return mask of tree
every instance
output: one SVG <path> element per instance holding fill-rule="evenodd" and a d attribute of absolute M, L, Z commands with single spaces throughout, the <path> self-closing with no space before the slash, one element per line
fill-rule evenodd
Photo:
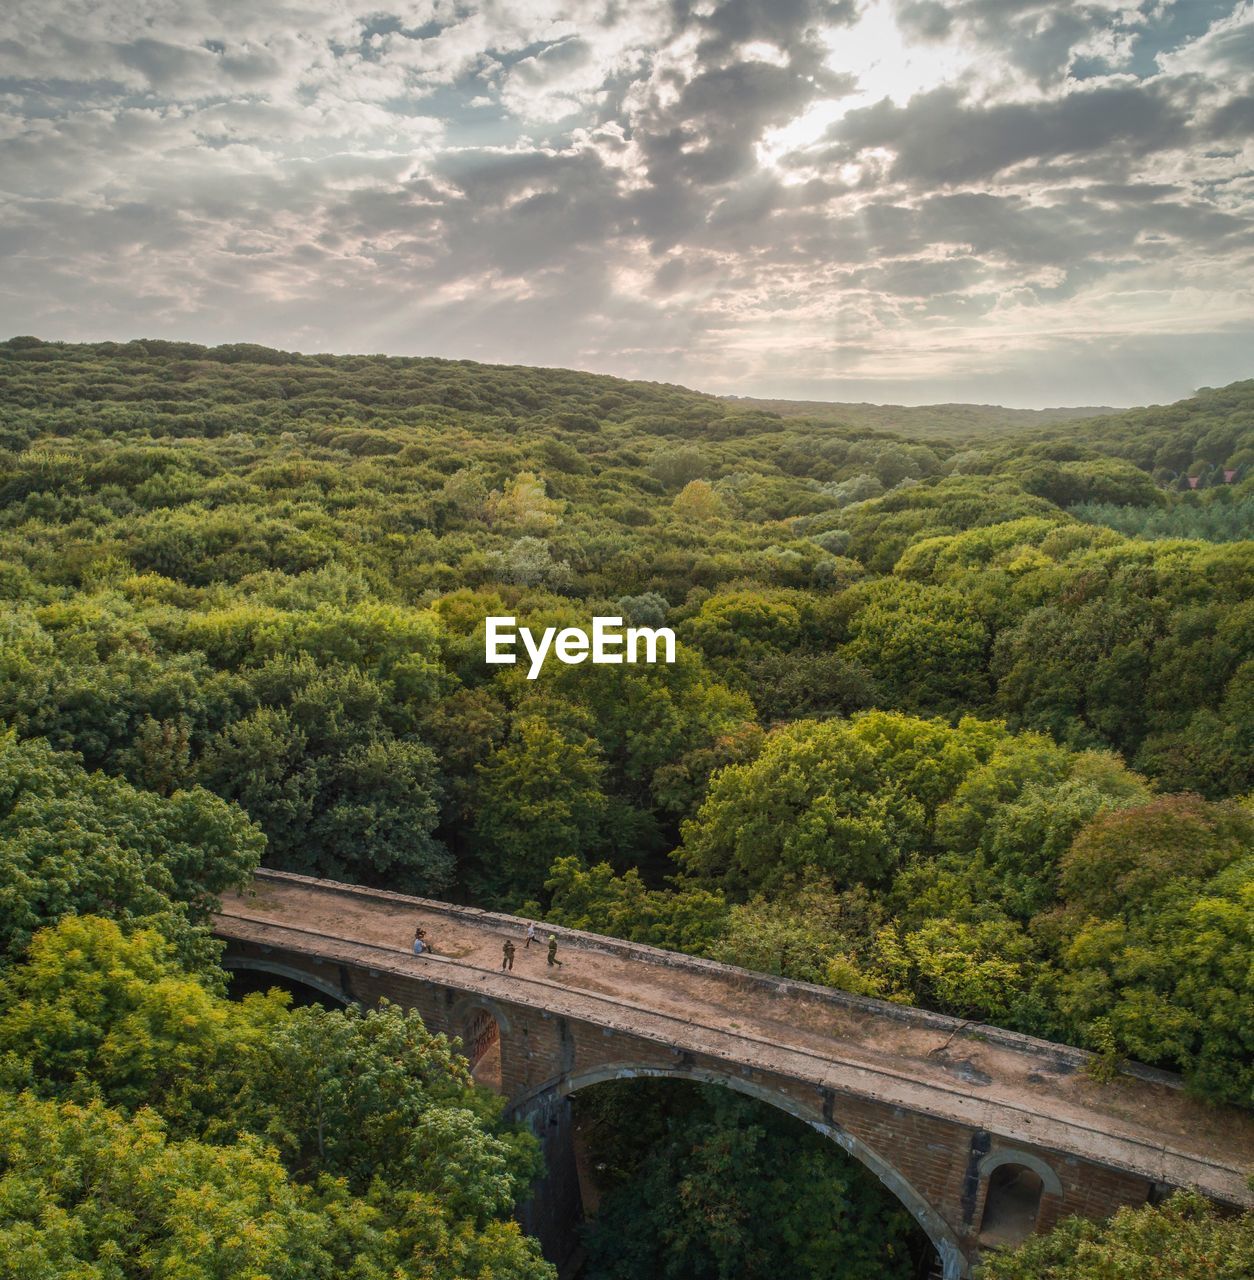
<path fill-rule="evenodd" d="M 724 508 L 723 502 L 713 487 L 706 480 L 695 479 L 688 482 L 674 499 L 672 509 L 677 517 L 695 523 L 710 522 L 722 515 Z"/>
<path fill-rule="evenodd" d="M 111 920 L 73 916 L 35 936 L 27 963 L 17 966 L 0 996 L 0 1083 L 56 1099 L 94 1100 L 116 1109 L 108 1116 L 133 1116 L 142 1131 L 156 1109 L 162 1129 L 196 1152 L 205 1140 L 230 1149 L 242 1131 L 246 1150 L 263 1154 L 310 1191 L 329 1231 L 342 1213 L 376 1223 L 367 1253 L 382 1248 L 383 1276 L 407 1261 L 428 1266 L 427 1248 L 454 1258 L 503 1253 L 507 1275 L 544 1276 L 533 1248 L 500 1223 L 539 1172 L 538 1147 L 531 1135 L 500 1124 L 503 1102 L 472 1084 L 467 1065 L 444 1037 L 428 1034 L 417 1014 L 389 1006 L 369 1010 L 286 1009 L 287 997 L 279 992 L 228 1002 L 180 969 L 167 942 L 147 930 L 127 936 Z M 450 1267 L 415 1271 L 415 1278 L 463 1275 Z M 397 1244 L 409 1237 L 421 1251 L 410 1258 Z"/>
<path fill-rule="evenodd" d="M 415 741 L 383 739 L 348 750 L 320 773 L 319 811 L 308 826 L 313 848 L 319 851 L 317 867 L 321 874 L 386 884 L 398 889 L 432 896 L 446 889 L 454 878 L 451 853 L 435 837 L 441 791 L 436 757 L 429 747 Z"/>
<path fill-rule="evenodd" d="M 716 595 L 704 602 L 698 611 L 683 627 L 683 639 L 701 650 L 706 658 L 741 665 L 750 658 L 764 656 L 767 652 L 793 649 L 800 640 L 801 617 L 798 608 L 786 600 L 771 598 L 763 593 L 735 592 Z"/>
<path fill-rule="evenodd" d="M 871 970 L 870 961 L 877 933 L 884 923 L 884 914 L 873 896 L 861 888 L 835 894 L 817 885 L 806 887 L 784 899 L 761 895 L 731 907 L 723 934 L 708 949 L 714 958 L 759 972 L 779 974 L 802 981 L 824 983 L 861 994 L 880 995 L 884 984 Z"/>
<path fill-rule="evenodd" d="M 747 664 L 745 670 L 748 690 L 764 721 L 771 723 L 783 720 L 850 715 L 875 705 L 879 699 L 878 686 L 867 670 L 836 653 L 817 654 L 801 651 L 768 654 Z"/>
<path fill-rule="evenodd" d="M 606 801 L 601 788 L 603 766 L 595 742 L 570 740 L 539 716 L 524 716 L 516 721 L 509 740 L 476 769 L 478 777 L 473 876 L 478 892 L 487 900 L 509 905 L 540 890 L 554 856 L 568 855 L 583 859 L 599 849 Z"/>
<path fill-rule="evenodd" d="M 526 587 L 545 585 L 556 589 L 566 585 L 570 568 L 568 561 L 556 559 L 548 542 L 533 536 L 524 536 L 514 540 L 509 546 L 496 554 L 494 563 L 504 581 Z"/>
<path fill-rule="evenodd" d="M 540 535 L 552 531 L 559 524 L 563 504 L 547 497 L 544 479 L 529 471 L 521 471 L 500 493 L 494 494 L 490 500 L 491 513 L 495 520 L 525 535 Z"/>
<path fill-rule="evenodd" d="M 710 463 L 700 449 L 690 446 L 662 450 L 653 460 L 650 467 L 652 474 L 668 489 L 674 491 L 680 490 L 691 481 L 704 477 L 709 473 Z"/>
<path fill-rule="evenodd" d="M 271 1151 L 249 1134 L 223 1144 L 171 1139 L 159 1117 L 146 1109 L 132 1119 L 97 1102 L 84 1105 L 0 1093 L 0 1265 L 9 1274 L 26 1277 L 83 1276 L 144 1280 L 158 1274 L 188 1280 L 218 1280 L 223 1276 L 263 1276 L 271 1280 L 376 1280 L 457 1280 L 471 1274 L 509 1280 L 553 1280 L 555 1273 L 513 1223 L 455 1218 L 428 1192 L 374 1184 L 364 1198 L 353 1197 L 342 1182 L 326 1177 L 310 1188 L 293 1181 Z"/>
<path fill-rule="evenodd" d="M 1195 1091 L 1214 1100 L 1247 1105 L 1254 1091 L 1254 1036 L 1246 1012 L 1254 994 L 1248 959 L 1254 944 L 1254 859 L 1248 853 L 1205 882 L 1174 881 L 1163 887 L 1148 904 L 1131 904 L 1125 916 L 1103 919 L 1064 910 L 1056 921 L 1045 920 L 1045 928 L 1067 939 L 1060 947 L 1060 974 L 1054 999 L 1065 1020 L 1063 1035 L 1083 1040 L 1107 1039 L 1117 1052 L 1146 1062 L 1178 1065 Z"/>
<path fill-rule="evenodd" d="M 914 1274 L 919 1245 L 909 1218 L 898 1202 L 828 1139 L 767 1105 L 716 1087 L 636 1081 L 629 1085 L 602 1085 L 577 1096 L 575 1106 L 600 1158 L 601 1207 L 586 1235 L 591 1280 L 758 1280 L 779 1275 L 779 1259 L 787 1258 L 788 1275 L 807 1280 L 838 1274 L 851 1280 L 904 1280 Z"/>
<path fill-rule="evenodd" d="M 99 1105 L 60 1104 L 0 1093 L 0 1201 L 7 1209 L 0 1217 L 0 1265 L 10 1275 L 32 1277 L 111 1275 L 128 1280 L 159 1274 L 177 1274 L 190 1280 L 212 1280 L 223 1275 L 262 1275 L 279 1280 L 332 1280 L 353 1256 L 334 1237 L 333 1219 L 322 1216 L 317 1198 L 290 1184 L 280 1164 L 257 1141 L 247 1139 L 224 1147 L 169 1141 L 159 1117 L 150 1112 L 132 1121 Z"/>
<path fill-rule="evenodd" d="M 1112 1277 L 1134 1277 L 1138 1280 L 1237 1280 L 1254 1273 L 1254 1214 L 1221 1215 L 1210 1202 L 1196 1192 L 1179 1191 L 1159 1207 L 1121 1208 L 1105 1223 L 1074 1217 L 1066 1219 L 1047 1234 L 1030 1237 L 1019 1247 L 988 1254 L 978 1270 L 979 1280 L 1108 1280 Z"/>
<path fill-rule="evenodd" d="M 537 906 L 533 913 L 565 926 L 697 954 L 705 953 L 724 928 L 727 904 L 719 892 L 679 885 L 673 892 L 648 888 L 635 867 L 618 877 L 606 861 L 585 868 L 580 859 L 568 856 L 556 859 L 544 886 L 551 899 L 547 912 Z"/>
<path fill-rule="evenodd" d="M 273 866 L 336 878 L 348 877 L 426 893 L 440 893 L 452 880 L 452 857 L 435 835 L 441 797 L 439 767 L 434 753 L 410 731 L 417 726 L 409 702 L 400 702 L 387 674 L 372 675 L 332 657 L 325 668 L 308 655 L 272 658 L 251 675 L 250 696 L 262 704 L 228 726 L 212 740 L 199 765 L 200 777 L 217 792 L 238 801 L 266 831 Z M 359 647 L 350 637 L 339 633 L 337 643 Z M 407 665 L 398 657 L 389 667 Z"/>
<path fill-rule="evenodd" d="M 733 897 L 758 890 L 780 890 L 819 878 L 837 889 L 854 885 L 883 886 L 909 852 L 930 846 L 937 808 L 951 795 L 963 777 L 1006 731 L 1000 726 L 970 720 L 957 727 L 887 712 L 868 712 L 850 721 L 798 722 L 774 731 L 756 761 L 724 769 L 714 776 L 705 802 L 683 829 L 683 843 L 675 854 L 681 866 L 700 881 L 722 884 Z"/>
<path fill-rule="evenodd" d="M 1202 882 L 1254 846 L 1254 814 L 1237 804 L 1210 804 L 1195 796 L 1160 797 L 1146 804 L 1097 815 L 1077 836 L 1062 861 L 1059 878 L 1062 895 L 1069 903 L 1097 916 L 1132 915 L 1151 901 L 1157 892 L 1179 881 Z"/>
<path fill-rule="evenodd" d="M 41 742 L 19 743 L 12 733 L 0 734 L 0 954 L 12 959 L 21 953 L 39 928 L 71 914 L 103 911 L 129 923 L 150 925 L 177 942 L 186 960 L 205 964 L 208 952 L 206 923 L 222 890 L 247 884 L 264 848 L 264 837 L 238 808 L 197 787 L 165 798 L 100 774 L 86 774 L 71 755 L 51 751 Z"/>
<path fill-rule="evenodd" d="M 881 933 L 877 968 L 883 973 L 886 987 L 907 997 L 910 1002 L 965 1018 L 975 1018 L 1002 1026 L 1023 1021 L 1020 1009 L 1031 986 L 1033 950 L 1029 936 L 1009 921 L 993 919 L 973 922 L 935 917 L 898 938 L 888 932 Z"/>
<path fill-rule="evenodd" d="M 276 1147 L 288 1167 L 305 1182 L 326 1175 L 344 1179 L 354 1194 L 365 1194 L 377 1179 L 399 1190 L 420 1190 L 441 1206 L 441 1213 L 485 1225 L 491 1218 L 508 1214 L 541 1170 L 536 1142 L 525 1132 L 507 1130 L 499 1123 L 504 1101 L 472 1085 L 465 1060 L 455 1055 L 447 1039 L 428 1033 L 417 1013 L 388 1005 L 362 1013 L 357 1007 L 331 1011 L 314 1005 L 294 1010 L 271 1028 L 264 1055 L 255 1058 L 234 1113 Z"/>
<path fill-rule="evenodd" d="M 897 706 L 924 713 L 979 708 L 987 703 L 990 691 L 986 670 L 990 639 L 987 627 L 962 592 L 893 579 L 859 589 L 862 603 L 848 625 L 850 638 L 841 653 L 870 672 Z"/>
<path fill-rule="evenodd" d="M 68 917 L 35 935 L 25 962 L 14 968 L 0 998 L 0 1056 L 6 1063 L 3 1074 L 11 1085 L 31 1088 L 47 1096 L 80 1099 L 101 1097 L 110 1105 L 134 1112 L 146 1106 L 155 1108 L 183 1134 L 201 1134 L 227 1111 L 243 1086 L 250 1060 L 267 1060 L 269 1038 L 285 1013 L 285 998 L 252 996 L 239 1005 L 219 998 L 178 966 L 169 943 L 155 932 L 141 929 L 128 936 L 111 920 L 85 915 Z"/>

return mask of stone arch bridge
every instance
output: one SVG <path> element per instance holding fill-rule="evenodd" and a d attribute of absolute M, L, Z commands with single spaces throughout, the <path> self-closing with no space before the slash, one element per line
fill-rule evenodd
<path fill-rule="evenodd" d="M 943 1280 L 965 1277 L 982 1250 L 1013 1242 L 1072 1213 L 1098 1218 L 1189 1185 L 1230 1206 L 1252 1202 L 1244 1176 L 1254 1156 L 1254 1116 L 1205 1107 L 1187 1097 L 1170 1074 L 1134 1067 L 1107 1085 L 1085 1073 L 1086 1053 L 1006 1031 L 586 933 L 556 928 L 562 967 L 548 967 L 543 942 L 524 947 L 524 921 L 471 908 L 269 871 L 258 873 L 252 891 L 227 897 L 214 923 L 228 968 L 267 975 L 337 1001 L 371 1004 L 382 998 L 419 1011 L 430 1028 L 461 1039 L 476 1078 L 496 1088 L 544 1141 L 550 1172 L 521 1217 L 560 1263 L 579 1212 L 578 1184 L 571 1152 L 568 1097 L 589 1083 L 636 1077 L 665 1077 L 717 1083 L 766 1101 L 812 1125 L 862 1162 L 900 1199 L 932 1241 Z M 415 957 L 409 946 L 417 924 L 426 928 L 436 954 Z M 501 972 L 502 944 L 508 936 L 518 947 L 513 972 Z"/>

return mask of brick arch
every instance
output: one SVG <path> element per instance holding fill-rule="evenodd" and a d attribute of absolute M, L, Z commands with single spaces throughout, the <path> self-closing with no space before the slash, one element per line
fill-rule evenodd
<path fill-rule="evenodd" d="M 340 1004 L 346 1006 L 354 1002 L 350 996 L 338 987 L 304 970 L 275 961 L 253 957 L 244 958 L 227 955 L 220 962 L 224 969 L 269 973 L 318 991 Z"/>
<path fill-rule="evenodd" d="M 456 1028 L 464 1025 L 469 1015 L 476 1010 L 484 1010 L 494 1018 L 503 1037 L 509 1035 L 512 1031 L 511 1018 L 499 1002 L 487 996 L 475 993 L 462 995 L 452 1006 L 448 1014 L 448 1024 L 451 1034 L 458 1035 Z"/>
<path fill-rule="evenodd" d="M 969 1260 L 960 1247 L 956 1234 L 936 1209 L 888 1160 L 838 1125 L 826 1121 L 820 1112 L 802 1105 L 781 1092 L 728 1072 L 693 1066 L 670 1068 L 644 1063 L 626 1063 L 572 1072 L 517 1101 L 510 1110 L 513 1117 L 524 1120 L 554 1099 L 563 1099 L 594 1084 L 640 1078 L 666 1078 L 719 1085 L 754 1098 L 788 1113 L 830 1139 L 870 1170 L 901 1202 L 931 1241 L 942 1264 L 943 1280 L 959 1280 L 969 1274 Z"/>
<path fill-rule="evenodd" d="M 1011 1147 L 1001 1148 L 986 1155 L 979 1161 L 978 1168 L 981 1177 L 986 1178 L 997 1168 L 1006 1164 L 1021 1166 L 1034 1172 L 1041 1178 L 1043 1194 L 1062 1195 L 1062 1185 L 1057 1173 L 1047 1162 L 1032 1153 Z"/>
<path fill-rule="evenodd" d="M 472 1078 L 498 1092 L 504 1090 L 505 1051 L 512 1024 L 509 1016 L 494 999 L 475 995 L 465 995 L 451 1006 L 445 1026 L 447 1033 L 461 1041 L 461 1052 L 470 1064 Z"/>

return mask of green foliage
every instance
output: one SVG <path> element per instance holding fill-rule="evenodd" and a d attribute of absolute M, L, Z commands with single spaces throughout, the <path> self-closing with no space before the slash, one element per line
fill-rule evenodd
<path fill-rule="evenodd" d="M 39 1280 L 62 1276 L 137 1278 L 158 1274 L 208 1280 L 224 1275 L 263 1275 L 280 1280 L 335 1276 L 350 1257 L 332 1237 L 332 1220 L 320 1214 L 315 1197 L 291 1185 L 280 1164 L 254 1140 L 223 1147 L 168 1140 L 160 1120 L 150 1112 L 132 1121 L 97 1104 L 84 1107 L 0 1094 L 0 1267 L 5 1274 Z"/>
<path fill-rule="evenodd" d="M 900 1000 L 915 1001 L 1184 1068 L 1197 1089 L 1231 1097 L 1244 1088 L 1242 1019 L 1246 862 L 1232 855 L 1236 819 L 1165 796 L 1187 791 L 1217 802 L 1254 787 L 1254 659 L 1248 521 L 1254 383 L 1207 391 L 1179 405 L 1080 418 L 990 409 L 762 406 L 563 371 L 156 342 L 66 345 L 0 342 L 0 722 L 0 945 L 16 957 L 40 927 L 74 913 L 101 913 L 173 941 L 186 964 L 207 968 L 203 922 L 216 894 L 245 876 L 262 851 L 274 866 L 506 906 L 530 899 L 539 914 Z M 538 680 L 482 662 L 484 617 L 510 613 L 532 628 L 582 624 L 599 612 L 679 633 L 674 667 L 548 666 Z"/>
<path fill-rule="evenodd" d="M 884 912 L 875 898 L 861 888 L 835 895 L 820 886 L 809 886 L 782 899 L 762 894 L 731 908 L 724 935 L 708 949 L 714 958 L 759 972 L 775 973 L 795 979 L 825 984 L 867 995 L 884 995 L 882 979 L 869 968 L 876 953 L 876 940 L 884 921 Z"/>
<path fill-rule="evenodd" d="M 507 1128 L 446 1043 L 400 1012 L 287 1011 L 277 997 L 222 1002 L 205 925 L 216 899 L 258 863 L 510 907 L 575 925 L 1089 1045 L 1108 1075 L 1126 1055 L 1178 1068 L 1203 1096 L 1249 1103 L 1254 872 L 1248 811 L 1223 802 L 1254 787 L 1254 623 L 1249 530 L 1254 382 L 1119 416 L 937 407 L 759 405 L 563 371 L 148 341 L 76 345 L 0 342 L 0 1030 L 0 1082 L 30 1094 L 0 1099 L 0 1269 L 27 1276 L 253 1275 L 537 1279 L 549 1271 L 505 1217 L 536 1171 L 534 1143 Z M 774 1274 L 877 1275 L 909 1270 L 899 1218 L 816 1136 L 810 1146 L 737 1100 L 692 1097 L 601 1128 L 618 1174 L 592 1252 L 604 1276 Z M 493 613 L 541 630 L 611 614 L 680 634 L 672 667 L 548 666 L 539 680 L 483 662 L 484 618 Z M 1161 1234 L 1204 1259 L 1220 1227 L 1183 1215 Z M 1112 1227 L 1099 1248 L 1139 1277 L 1136 1249 Z"/>
<path fill-rule="evenodd" d="M 986 706 L 990 691 L 986 670 L 990 635 L 987 627 L 961 591 L 890 579 L 851 591 L 857 600 L 843 654 L 869 671 L 892 704 L 916 712 L 944 713 Z"/>
<path fill-rule="evenodd" d="M 325 1173 L 343 1179 L 354 1192 L 365 1194 L 376 1179 L 396 1188 L 424 1190 L 451 1216 L 469 1218 L 481 1226 L 494 1216 L 506 1217 L 540 1169 L 536 1145 L 528 1134 L 495 1132 L 504 1101 L 474 1089 L 463 1060 L 453 1053 L 446 1039 L 429 1034 L 416 1013 L 385 1005 L 362 1014 L 356 1007 L 331 1012 L 315 1005 L 292 1011 L 276 1025 L 267 1042 L 264 1061 L 249 1075 L 238 1107 L 252 1129 L 274 1144 L 288 1167 L 307 1181 Z"/>
<path fill-rule="evenodd" d="M 1006 735 L 1002 726 L 965 719 L 959 728 L 895 713 L 869 712 L 847 722 L 801 722 L 775 731 L 754 763 L 728 768 L 717 774 L 697 815 L 685 825 L 678 860 L 687 872 L 739 895 L 761 889 L 775 890 L 819 878 L 837 888 L 854 885 L 883 886 L 907 854 L 929 846 L 938 806 L 950 797 L 964 775 Z"/>
<path fill-rule="evenodd" d="M 715 1087 L 640 1082 L 627 1086 L 600 1086 L 577 1097 L 578 1112 L 602 1155 L 603 1201 L 587 1236 L 589 1280 L 752 1280 L 779 1275 L 780 1258 L 787 1258 L 788 1275 L 804 1280 L 838 1274 L 851 1280 L 907 1280 L 915 1270 L 908 1214 L 874 1179 L 828 1139 L 767 1105 Z"/>
<path fill-rule="evenodd" d="M 879 967 L 893 992 L 908 993 L 909 1003 L 926 1005 L 954 1015 L 1008 1026 L 1024 1021 L 1022 1007 L 1031 978 L 1032 945 L 1028 937 L 1008 920 L 988 919 L 976 922 L 935 917 L 897 937 L 887 934 L 880 938 Z"/>
<path fill-rule="evenodd" d="M 197 787 L 166 798 L 101 774 L 86 774 L 71 755 L 51 751 L 40 742 L 21 742 L 10 732 L 0 734 L 0 958 L 11 960 L 23 951 L 38 928 L 72 914 L 104 911 L 128 923 L 149 925 L 177 943 L 187 962 L 204 964 L 208 953 L 205 924 L 222 890 L 247 883 L 261 855 L 265 840 L 239 809 Z"/>
<path fill-rule="evenodd" d="M 1101 416 L 1109 411 L 1096 408 L 1068 408 L 1029 410 L 970 404 L 948 404 L 913 406 L 766 399 L 749 397 L 735 397 L 736 404 L 776 414 L 785 419 L 805 418 L 816 422 L 887 432 L 900 432 L 914 439 L 962 440 L 967 438 L 1019 434 L 1029 429 Z"/>
<path fill-rule="evenodd" d="M 165 940 L 145 929 L 126 936 L 113 921 L 86 915 L 69 917 L 35 935 L 26 963 L 16 966 L 0 997 L 0 1051 L 8 1083 L 52 1096 L 82 1100 L 96 1098 L 130 1111 L 151 1105 L 184 1132 L 198 1132 L 238 1094 L 250 1061 L 266 1055 L 268 1038 L 284 1011 L 283 1001 L 254 997 L 239 1005 L 222 1000 L 178 967 Z"/>
<path fill-rule="evenodd" d="M 582 859 L 599 850 L 606 803 L 600 785 L 602 766 L 595 742 L 571 740 L 538 715 L 517 722 L 511 738 L 478 767 L 476 838 L 479 894 L 487 901 L 504 901 L 523 892 L 539 880 L 556 853 Z"/>
<path fill-rule="evenodd" d="M 1069 1217 L 1045 1235 L 1032 1237 L 1016 1249 L 992 1253 L 977 1270 L 978 1280 L 1119 1280 L 1237 1280 L 1254 1273 L 1254 1213 L 1222 1217 L 1209 1202 L 1195 1192 L 1179 1192 L 1159 1207 L 1122 1208 L 1105 1224 Z"/>
<path fill-rule="evenodd" d="M 198 1241 L 208 1257 L 231 1259 L 233 1226 L 252 1217 L 251 1180 L 263 1176 L 276 1211 L 274 1261 L 328 1275 L 456 1277 L 472 1258 L 498 1275 L 540 1278 L 552 1274 L 505 1219 L 539 1170 L 537 1145 L 530 1135 L 500 1126 L 502 1102 L 478 1089 L 447 1041 L 426 1031 L 417 1015 L 396 1009 L 329 1011 L 316 1006 L 290 1011 L 279 992 L 229 1003 L 179 967 L 167 942 L 148 930 L 126 935 L 112 921 L 76 915 L 35 936 L 27 963 L 17 966 L 0 996 L 0 1085 L 30 1090 L 20 1102 L 0 1092 L 0 1115 L 8 1106 L 51 1130 L 50 1142 L 86 1143 L 81 1186 L 62 1183 L 37 1162 L 32 1170 L 2 1144 L 11 1135 L 0 1121 L 0 1260 L 10 1242 L 36 1260 L 68 1241 L 66 1257 L 105 1261 L 133 1256 L 128 1232 L 153 1231 L 154 1259 L 184 1247 L 182 1203 L 192 1203 L 206 1161 L 223 1173 Z M 108 1159 L 96 1142 L 115 1148 L 120 1176 L 134 1177 L 129 1157 L 147 1147 L 159 1169 L 149 1202 L 135 1186 L 100 1183 Z M 52 1229 L 28 1192 L 32 1178 L 52 1194 L 63 1184 L 85 1220 Z M 95 1196 L 135 1204 L 142 1227 L 92 1204 Z M 318 1245 L 308 1258 L 289 1218 Z M 60 1111 L 34 1105 L 34 1095 L 67 1103 Z M 349 1270 L 355 1243 L 364 1270 Z M 6 1207 L 8 1179 L 21 1196 Z"/>
<path fill-rule="evenodd" d="M 98 1104 L 59 1103 L 0 1093 L 0 1271 L 29 1280 L 49 1280 L 70 1275 L 88 1280 L 141 1280 L 158 1275 L 190 1280 L 216 1280 L 223 1276 L 263 1276 L 271 1280 L 455 1280 L 470 1275 L 490 1275 L 505 1280 L 551 1280 L 554 1273 L 512 1223 L 492 1222 L 482 1229 L 446 1214 L 439 1201 L 419 1190 L 391 1191 L 378 1182 L 364 1198 L 350 1195 L 343 1183 L 327 1178 L 310 1187 L 294 1182 L 270 1149 L 248 1134 L 224 1145 L 173 1139 L 151 1110 L 132 1118 Z"/>
<path fill-rule="evenodd" d="M 1254 991 L 1248 960 L 1254 945 L 1254 822 L 1248 809 L 1184 796 L 1163 798 L 1146 805 L 1098 815 L 1076 837 L 1060 868 L 1063 904 L 1055 918 L 1043 920 L 1042 932 L 1057 939 L 1061 972 L 1056 999 L 1072 1033 L 1110 1040 L 1121 1054 L 1142 1059 L 1169 1059 L 1181 1065 L 1194 1088 L 1210 1097 L 1247 1105 L 1254 1101 L 1254 1039 L 1248 1014 Z"/>
<path fill-rule="evenodd" d="M 701 954 L 722 932 L 728 907 L 721 893 L 686 886 L 671 892 L 648 888 L 635 867 L 618 877 L 605 861 L 585 868 L 576 857 L 560 857 L 553 863 L 545 887 L 551 898 L 545 918 L 564 926 L 676 950 Z"/>
<path fill-rule="evenodd" d="M 1254 847 L 1254 813 L 1236 804 L 1210 805 L 1196 797 L 1174 796 L 1097 817 L 1076 837 L 1060 866 L 1060 891 L 1068 904 L 1097 916 L 1138 915 L 1159 892 L 1187 883 L 1205 880 Z"/>
<path fill-rule="evenodd" d="M 1228 497 L 1227 501 L 1196 500 L 1195 494 L 1181 495 L 1180 500 L 1165 508 L 1158 504 L 1138 507 L 1106 502 L 1085 502 L 1069 507 L 1069 513 L 1081 520 L 1115 530 L 1129 537 L 1157 539 L 1191 539 L 1212 542 L 1240 541 L 1247 538 L 1254 523 L 1254 495 L 1247 494 L 1233 500 L 1230 489 L 1223 487 L 1206 490 L 1201 498 Z"/>

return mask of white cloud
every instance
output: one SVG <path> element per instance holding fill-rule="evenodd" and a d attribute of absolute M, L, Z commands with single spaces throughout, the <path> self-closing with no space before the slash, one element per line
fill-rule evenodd
<path fill-rule="evenodd" d="M 548 0 L 417 0 L 413 3 L 138 0 L 16 0 L 0 17 L 0 244 L 9 265 L 0 304 L 7 330 L 70 338 L 154 334 L 325 349 L 421 352 L 582 366 L 727 390 L 896 396 L 1050 401 L 1147 399 L 1121 389 L 1136 379 L 1179 378 L 1175 391 L 1249 373 L 1239 338 L 1254 333 L 1252 4 L 1186 0 L 1214 11 L 1204 23 L 1169 2 L 1148 10 L 1110 0 L 867 0 L 730 0 L 686 9 L 663 1 L 572 0 L 557 12 Z M 1162 356 L 1171 333 L 1182 334 L 1177 360 Z"/>

